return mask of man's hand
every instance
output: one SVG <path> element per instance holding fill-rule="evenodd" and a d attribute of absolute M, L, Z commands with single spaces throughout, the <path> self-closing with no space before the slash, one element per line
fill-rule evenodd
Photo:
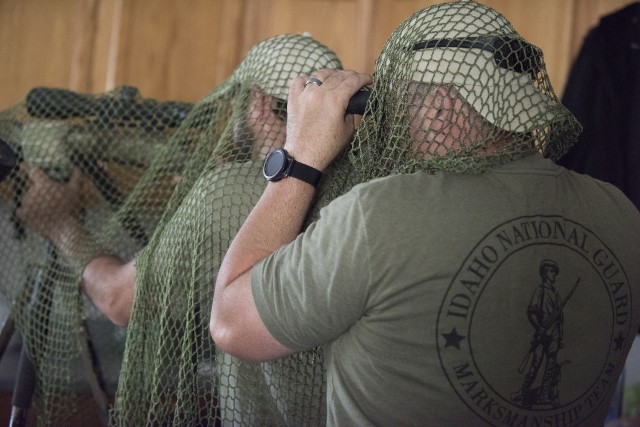
<path fill-rule="evenodd" d="M 56 243 L 59 234 L 70 226 L 78 226 L 81 222 L 79 215 L 82 207 L 82 175 L 79 169 L 73 169 L 68 182 L 58 182 L 51 179 L 40 169 L 36 167 L 28 167 L 27 172 L 31 182 L 27 192 L 22 197 L 20 206 L 17 212 L 18 218 L 38 233 Z"/>
<path fill-rule="evenodd" d="M 372 82 L 371 76 L 353 71 L 347 70 L 320 70 L 313 73 L 313 77 L 321 81 L 321 86 L 313 83 L 305 85 L 310 76 L 302 76 L 292 81 L 290 88 L 288 101 L 287 136 L 285 147 L 295 159 L 323 171 L 331 162 L 349 143 L 355 128 L 353 114 L 345 114 L 349 100 L 358 90 Z"/>
<path fill-rule="evenodd" d="M 135 260 L 125 262 L 115 255 L 97 254 L 99 248 L 94 246 L 88 232 L 84 229 L 80 213 L 83 207 L 82 192 L 83 175 L 79 169 L 73 169 L 68 182 L 63 183 L 52 180 L 40 169 L 32 167 L 27 170 L 31 184 L 21 201 L 21 206 L 17 211 L 18 217 L 35 231 L 51 241 L 67 259 L 78 262 L 88 254 L 94 256 L 87 264 L 83 272 L 81 285 L 83 290 L 100 311 L 117 325 L 126 326 L 129 320 L 133 304 L 135 289 Z"/>

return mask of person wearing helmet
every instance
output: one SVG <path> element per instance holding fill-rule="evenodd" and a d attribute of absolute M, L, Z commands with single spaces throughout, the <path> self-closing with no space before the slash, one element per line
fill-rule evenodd
<path fill-rule="evenodd" d="M 318 345 L 324 346 L 327 375 L 327 425 L 435 425 L 439 426 L 516 425 L 603 425 L 616 384 L 640 321 L 640 264 L 640 214 L 623 194 L 612 186 L 569 171 L 553 163 L 576 139 L 581 127 L 555 96 L 545 69 L 542 52 L 519 35 L 504 16 L 493 9 L 469 0 L 435 5 L 415 12 L 392 33 L 377 60 L 373 77 L 354 72 L 321 70 L 295 80 L 290 87 L 285 148 L 295 160 L 322 173 L 333 157 L 348 146 L 353 133 L 349 156 L 355 168 L 368 180 L 327 205 L 316 222 L 300 234 L 300 224 L 316 190 L 303 179 L 283 177 L 276 168 L 262 196 L 229 247 L 217 278 L 210 322 L 211 337 L 222 350 L 251 361 L 272 360 Z M 562 346 L 549 344 L 547 358 L 523 399 L 519 391 L 531 369 L 531 296 L 539 283 L 542 262 L 547 283 L 555 279 L 553 304 L 544 308 L 542 319 L 549 335 L 562 324 Z M 353 116 L 344 113 L 349 98 L 363 86 L 371 85 L 371 95 L 363 120 L 354 132 Z"/>
<path fill-rule="evenodd" d="M 333 51 L 309 36 L 285 34 L 260 42 L 249 51 L 232 76 L 197 103 L 167 145 L 158 155 L 118 212 L 115 220 L 92 234 L 84 227 L 80 209 L 82 175 L 75 170 L 68 183 L 53 182 L 37 169 L 31 169 L 32 186 L 24 198 L 19 213 L 28 225 L 48 238 L 64 256 L 79 265 L 81 287 L 98 309 L 118 325 L 127 326 L 127 338 L 116 398 L 111 413 L 113 423 L 119 425 L 183 425 L 324 424 L 324 376 L 321 349 L 293 356 L 283 363 L 258 365 L 246 363 L 218 350 L 208 336 L 208 317 L 217 270 L 230 241 L 264 189 L 263 160 L 265 154 L 284 145 L 288 84 L 293 78 L 322 69 L 341 68 L 341 63 Z M 130 260 L 123 260 L 116 252 L 121 225 L 132 219 L 144 218 L 161 203 L 154 198 L 158 183 L 166 180 L 168 176 L 177 178 L 177 184 L 157 223 L 150 226 L 153 231 L 147 244 Z M 343 187 L 349 174 L 343 169 L 333 177 L 326 177 L 322 186 Z M 188 154 L 185 166 L 178 164 L 185 150 Z M 314 387 L 310 392 L 300 393 L 301 386 Z"/>
<path fill-rule="evenodd" d="M 279 147 L 284 143 L 287 93 L 289 81 L 295 77 L 323 68 L 341 68 L 340 61 L 330 49 L 306 35 L 281 35 L 265 40 L 252 48 L 230 78 L 201 100 L 188 123 L 194 123 L 196 115 L 215 123 L 215 127 L 222 127 L 229 123 L 231 137 L 222 135 L 216 144 L 208 143 L 210 152 L 216 148 L 220 151 L 227 150 L 229 154 L 216 154 L 215 163 L 256 161 L 264 159 L 265 153 Z M 44 172 L 36 168 L 30 168 L 29 175 L 33 183 L 23 198 L 18 213 L 19 217 L 40 234 L 48 238 L 70 259 L 86 263 L 82 280 L 83 289 L 100 311 L 118 325 L 126 326 L 129 320 L 135 292 L 135 260 L 125 262 L 115 255 L 105 254 L 87 258 L 86 254 L 101 250 L 84 229 L 78 215 L 81 193 L 82 175 L 79 170 L 73 170 L 68 183 L 58 183 L 48 178 Z M 260 176 L 261 162 L 256 168 L 255 175 Z M 231 112 L 220 113 L 221 108 L 228 108 Z M 56 197 L 43 197 L 43 195 L 56 195 Z M 230 163 L 227 168 L 235 167 Z"/>

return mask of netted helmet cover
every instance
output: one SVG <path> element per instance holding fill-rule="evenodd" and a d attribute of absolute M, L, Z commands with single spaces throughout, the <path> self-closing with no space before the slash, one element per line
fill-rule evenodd
<path fill-rule="evenodd" d="M 546 71 L 541 50 L 525 41 L 514 29 L 505 17 L 493 9 L 470 1 L 460 1 L 435 5 L 416 12 L 401 24 L 390 36 L 376 62 L 369 111 L 355 138 L 353 157 L 356 167 L 368 177 L 381 176 L 397 172 L 447 170 L 461 172 L 481 172 L 489 166 L 539 151 L 551 159 L 558 159 L 577 138 L 580 127 L 574 118 L 561 104 L 554 93 Z"/>

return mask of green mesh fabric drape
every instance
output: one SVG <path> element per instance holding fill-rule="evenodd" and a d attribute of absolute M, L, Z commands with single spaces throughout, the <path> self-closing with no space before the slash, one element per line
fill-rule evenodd
<path fill-rule="evenodd" d="M 387 40 L 375 64 L 373 85 L 364 122 L 358 127 L 351 157 L 356 168 L 366 179 L 397 173 L 444 170 L 467 173 L 481 172 L 490 166 L 539 151 L 555 161 L 574 143 L 581 128 L 573 116 L 561 105 L 551 86 L 541 50 L 523 39 L 503 16 L 493 9 L 468 0 L 455 2 L 438 4 L 416 12 L 402 23 Z"/>
<path fill-rule="evenodd" d="M 104 172 L 100 179 L 111 182 L 118 196 L 101 194 L 97 186 L 86 179 L 87 202 L 82 215 L 91 240 L 77 246 L 85 251 L 70 261 L 59 255 L 54 247 L 27 227 L 22 239 L 1 250 L 17 260 L 11 268 L 14 278 L 1 286 L 16 318 L 20 329 L 37 364 L 37 408 L 41 425 L 61 425 L 78 418 L 77 391 L 71 378 L 79 365 L 85 317 L 94 317 L 101 323 L 97 335 L 111 344 L 112 354 L 96 351 L 98 359 L 107 358 L 113 367 L 108 395 L 116 390 L 108 421 L 119 426 L 162 425 L 323 425 L 325 417 L 325 393 L 322 350 L 318 348 L 274 363 L 251 364 L 217 351 L 208 331 L 209 313 L 216 274 L 227 247 L 265 187 L 262 166 L 265 155 L 285 142 L 287 86 L 293 78 L 323 68 L 341 68 L 340 61 L 329 48 L 304 35 L 279 35 L 253 46 L 233 75 L 194 105 L 155 102 L 136 98 L 136 108 L 148 107 L 163 110 L 167 117 L 125 108 L 101 111 L 120 94 L 99 96 L 57 92 L 41 103 L 42 117 L 31 117 L 26 110 L 30 100 L 1 115 L 0 137 L 23 149 L 24 161 L 41 167 L 57 179 L 63 179 L 77 163 L 70 152 L 84 139 L 70 135 L 80 128 L 85 139 L 107 138 L 82 149 L 82 159 Z M 78 290 L 82 267 L 93 257 L 105 252 L 136 261 L 136 297 L 127 330 L 111 326 Z M 359 181 L 345 154 L 324 177 L 309 222 L 316 217 L 320 208 Z M 23 283 L 35 264 L 49 275 L 46 305 L 33 301 L 33 291 Z M 4 208 L 9 218 L 19 198 L 14 186 L 7 187 Z M 99 113 L 84 111 L 80 100 L 98 105 Z M 34 144 L 27 149 L 26 136 L 30 127 L 39 129 L 27 138 Z M 34 158 L 49 158 L 55 169 Z M 49 310 L 45 320 L 32 315 Z M 13 182 L 21 173 L 16 171 L 8 182 Z M 127 110 L 130 117 L 117 116 Z"/>
<path fill-rule="evenodd" d="M 172 191 L 173 182 L 157 183 L 154 204 L 122 221 L 115 220 L 115 214 L 160 149 L 165 145 L 192 108 L 189 103 L 163 102 L 143 98 L 135 88 L 123 86 L 104 94 L 81 94 L 65 90 L 38 87 L 31 90 L 22 102 L 0 114 L 0 138 L 10 144 L 23 161 L 0 186 L 2 193 L 0 208 L 0 257 L 3 261 L 3 273 L 0 277 L 0 291 L 23 342 L 24 349 L 32 362 L 36 382 L 31 404 L 39 425 L 69 425 L 97 417 L 106 411 L 107 397 L 115 392 L 126 331 L 111 324 L 79 292 L 80 260 L 64 259 L 55 247 L 23 224 L 16 216 L 15 211 L 29 183 L 23 165 L 28 164 L 40 168 L 56 181 L 66 181 L 74 167 L 81 169 L 86 177 L 82 190 L 86 205 L 82 216 L 87 230 L 96 235 L 110 222 L 111 232 L 104 236 L 104 247 L 124 257 L 130 257 L 141 248 L 152 232 Z M 178 169 L 184 155 L 174 163 Z M 93 254 L 85 253 L 80 256 L 88 258 Z"/>
<path fill-rule="evenodd" d="M 124 425 L 322 425 L 325 415 L 324 375 L 321 349 L 305 352 L 274 363 L 254 364 L 242 361 L 217 350 L 209 334 L 208 323 L 214 282 L 222 258 L 235 234 L 264 189 L 265 181 L 261 171 L 265 154 L 284 144 L 285 108 L 289 80 L 320 68 L 339 68 L 340 63 L 331 51 L 306 36 L 283 36 L 267 40 L 254 47 L 229 79 L 197 104 L 178 132 L 174 147 L 178 150 L 188 138 L 193 138 L 193 152 L 161 221 L 149 244 L 136 257 L 137 282 L 136 299 L 129 329 L 124 362 L 112 418 L 113 424 Z M 344 158 L 324 180 L 317 207 L 351 186 L 356 178 Z M 163 175 L 163 168 L 170 164 L 173 153 L 168 150 L 160 155 L 147 176 Z"/>

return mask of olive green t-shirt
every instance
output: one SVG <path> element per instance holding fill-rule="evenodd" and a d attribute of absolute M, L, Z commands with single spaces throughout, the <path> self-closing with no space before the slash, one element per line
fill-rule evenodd
<path fill-rule="evenodd" d="M 640 322 L 640 214 L 621 192 L 612 186 L 566 170 L 536 155 L 501 165 L 477 176 L 450 173 L 395 175 L 357 186 L 322 210 L 320 219 L 298 238 L 258 264 L 252 271 L 252 290 L 260 316 L 272 335 L 286 347 L 299 350 L 325 343 L 328 425 L 365 425 L 504 426 L 559 425 L 602 426 L 615 385 Z"/>

